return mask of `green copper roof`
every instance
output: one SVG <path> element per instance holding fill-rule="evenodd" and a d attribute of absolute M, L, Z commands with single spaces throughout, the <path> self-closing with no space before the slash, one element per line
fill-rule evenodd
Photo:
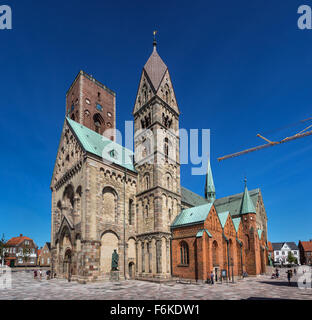
<path fill-rule="evenodd" d="M 215 198 L 215 189 L 212 172 L 210 163 L 210 159 L 208 159 L 208 164 L 206 177 L 205 190 L 205 198 L 209 201 L 214 202 Z"/>
<path fill-rule="evenodd" d="M 241 218 L 234 218 L 232 219 L 236 232 L 238 232 L 239 227 L 241 220 Z"/>
<path fill-rule="evenodd" d="M 229 211 L 232 217 L 240 214 L 241 206 L 244 193 L 241 193 L 233 195 L 229 196 L 218 199 L 214 202 L 217 212 L 222 212 Z M 254 206 L 255 208 L 257 203 L 260 191 L 260 189 L 255 189 L 248 192 Z"/>
<path fill-rule="evenodd" d="M 229 216 L 229 212 L 227 211 L 228 212 L 223 212 L 218 214 L 219 218 L 222 228 L 223 229 L 227 220 L 228 216 Z"/>
<path fill-rule="evenodd" d="M 173 228 L 184 225 L 195 224 L 201 223 L 201 222 L 205 221 L 210 211 L 213 204 L 212 203 L 208 203 L 208 204 L 203 205 L 186 209 L 182 210 L 180 214 L 176 217 L 172 225 L 170 226 Z"/>
<path fill-rule="evenodd" d="M 201 196 L 181 186 L 181 190 L 182 202 L 186 203 L 186 204 L 194 207 L 197 206 L 205 204 L 207 204 L 207 200 Z"/>
<path fill-rule="evenodd" d="M 262 230 L 258 229 L 258 235 L 260 240 L 261 240 L 262 234 Z"/>
<path fill-rule="evenodd" d="M 244 193 L 236 194 L 221 198 L 215 200 L 214 204 L 218 213 L 229 211 L 232 217 L 240 214 L 241 204 L 242 204 L 242 200 Z M 198 206 L 209 202 L 203 197 L 181 186 L 182 203 L 185 203 L 190 206 Z M 260 191 L 260 189 L 255 189 L 248 192 L 254 206 L 255 208 L 257 203 Z"/>
<path fill-rule="evenodd" d="M 66 118 L 69 125 L 72 129 L 79 140 L 83 147 L 86 151 L 104 159 L 111 162 L 119 165 L 131 171 L 135 171 L 133 163 L 133 152 L 127 149 L 105 137 L 86 127 L 68 118 Z"/>
<path fill-rule="evenodd" d="M 246 184 L 245 189 L 243 196 L 241 208 L 240 213 L 243 214 L 252 213 L 256 213 L 255 207 L 251 199 Z"/>
<path fill-rule="evenodd" d="M 197 238 L 202 237 L 205 231 L 207 233 L 208 237 L 212 238 L 212 236 L 208 230 L 206 229 L 201 229 L 201 231 L 200 229 L 196 235 Z"/>

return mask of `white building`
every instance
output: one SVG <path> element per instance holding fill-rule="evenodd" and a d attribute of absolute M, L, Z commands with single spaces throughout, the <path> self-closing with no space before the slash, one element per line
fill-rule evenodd
<path fill-rule="evenodd" d="M 288 259 L 288 255 L 290 251 L 296 259 L 297 257 L 298 264 L 300 264 L 300 258 L 299 249 L 297 245 L 293 242 L 283 242 L 279 243 L 272 243 L 273 250 L 274 254 L 274 262 L 277 263 L 285 265 L 289 264 Z"/>

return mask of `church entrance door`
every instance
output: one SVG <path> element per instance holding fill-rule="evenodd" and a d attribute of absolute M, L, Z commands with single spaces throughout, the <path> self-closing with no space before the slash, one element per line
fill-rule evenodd
<path fill-rule="evenodd" d="M 71 272 L 72 255 L 72 253 L 70 249 L 67 249 L 65 253 L 64 262 L 64 273 L 66 277 L 66 278 L 70 280 L 72 270 Z"/>

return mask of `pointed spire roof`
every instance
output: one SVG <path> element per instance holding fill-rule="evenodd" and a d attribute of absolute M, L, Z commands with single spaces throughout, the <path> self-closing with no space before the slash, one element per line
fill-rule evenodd
<path fill-rule="evenodd" d="M 206 177 L 205 190 L 205 198 L 209 200 L 213 200 L 211 199 L 211 195 L 212 193 L 214 197 L 213 202 L 215 199 L 215 189 L 212 172 L 210 162 L 210 158 L 208 158 L 208 165 Z"/>
<path fill-rule="evenodd" d="M 157 47 L 157 43 L 154 37 L 153 47 L 153 51 L 151 55 L 146 63 L 144 67 L 144 69 L 153 86 L 155 91 L 157 91 L 162 79 L 163 79 L 164 75 L 167 70 L 167 67 L 159 55 L 156 48 Z"/>
<path fill-rule="evenodd" d="M 245 188 L 243 196 L 242 201 L 241 207 L 240 214 L 255 213 L 256 213 L 256 211 L 253 203 L 250 197 L 249 192 L 247 186 L 247 181 L 245 178 Z"/>

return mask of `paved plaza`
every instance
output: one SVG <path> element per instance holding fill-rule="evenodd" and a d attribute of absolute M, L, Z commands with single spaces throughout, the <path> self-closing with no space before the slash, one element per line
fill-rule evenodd
<path fill-rule="evenodd" d="M 240 280 L 235 283 L 226 283 L 210 285 L 206 284 L 189 284 L 175 283 L 163 284 L 141 281 L 101 282 L 84 284 L 80 284 L 59 279 L 45 280 L 33 279 L 33 273 L 24 271 L 16 272 L 12 272 L 12 289 L 0 290 L 0 300 L 7 300 L 104 300 L 126 299 L 131 300 L 212 300 L 269 299 L 289 299 L 312 300 L 312 289 L 299 289 L 297 285 L 297 278 L 292 278 L 292 286 L 288 286 L 285 271 L 281 270 L 281 279 L 272 279 L 267 275 L 263 275 L 256 277 L 250 277 Z"/>

